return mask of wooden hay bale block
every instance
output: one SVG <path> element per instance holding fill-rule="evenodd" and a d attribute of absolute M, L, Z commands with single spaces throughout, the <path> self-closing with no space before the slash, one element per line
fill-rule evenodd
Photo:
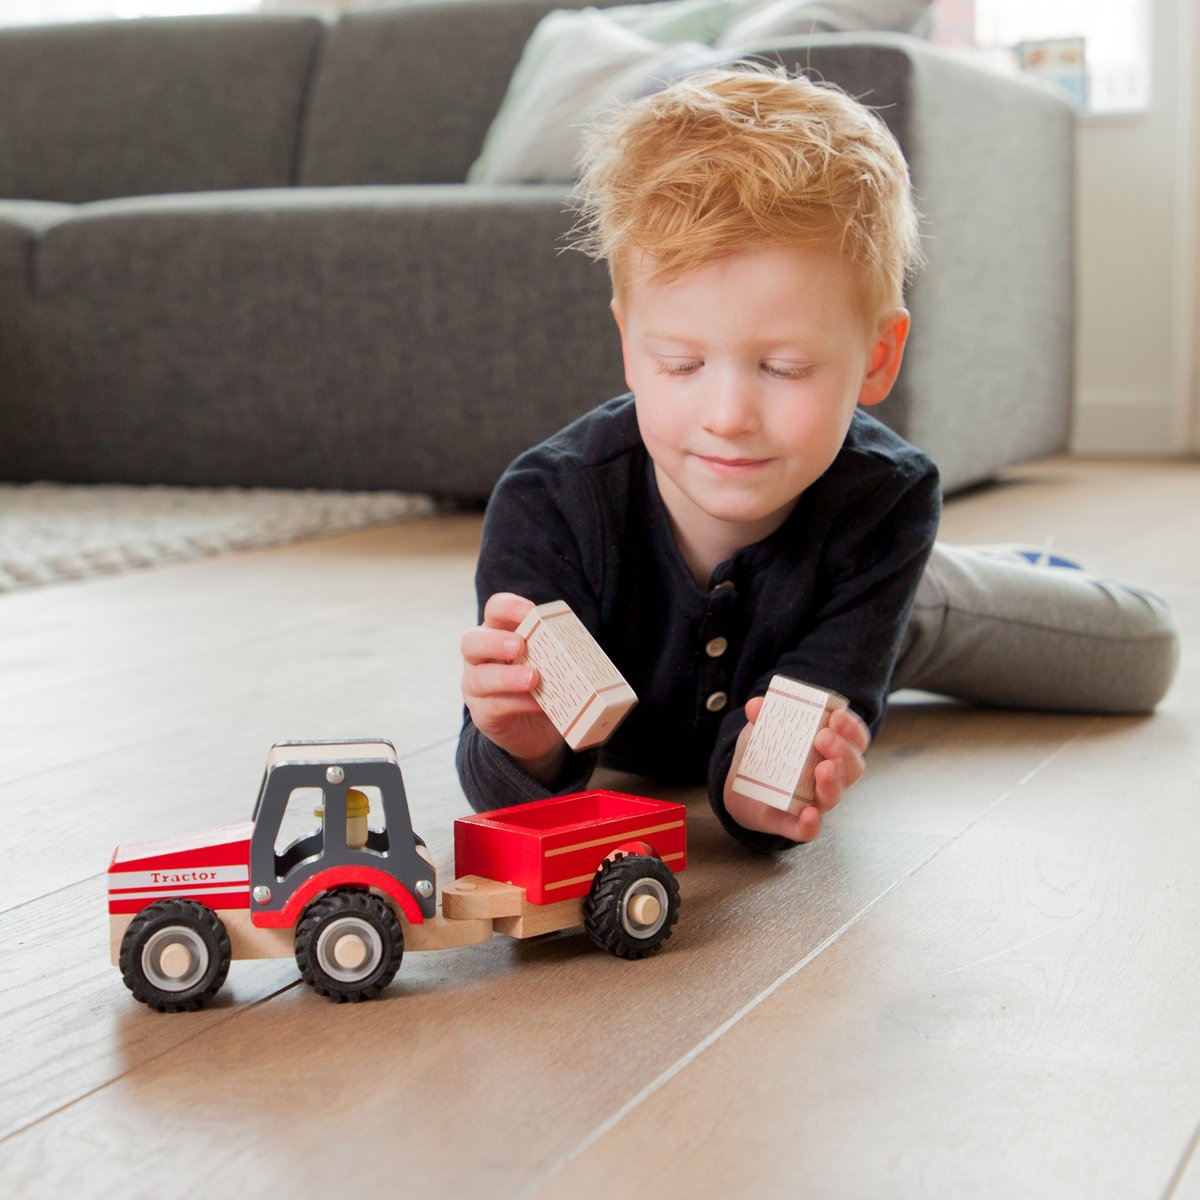
<path fill-rule="evenodd" d="M 539 681 L 533 695 L 572 749 L 581 750 L 605 743 L 638 700 L 635 693 L 574 612 L 561 600 L 533 608 L 515 632 L 527 642 L 526 662 L 538 669 Z"/>
<path fill-rule="evenodd" d="M 734 792 L 795 814 L 814 800 L 814 769 L 821 758 L 813 746 L 816 735 L 826 724 L 831 713 L 848 707 L 844 697 L 778 674 L 772 680 L 732 786 Z"/>

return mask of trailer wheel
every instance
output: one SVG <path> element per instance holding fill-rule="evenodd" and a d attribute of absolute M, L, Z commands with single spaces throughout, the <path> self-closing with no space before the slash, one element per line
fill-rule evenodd
<path fill-rule="evenodd" d="M 162 1013 L 197 1010 L 220 989 L 227 975 L 231 957 L 230 939 L 224 925 L 216 913 L 197 901 L 182 900 L 158 900 L 141 911 L 131 922 L 122 941 L 119 960 L 123 981 L 137 1000 Z"/>
<path fill-rule="evenodd" d="M 342 889 L 327 893 L 309 906 L 297 926 L 295 938 L 296 960 L 303 978 L 317 993 L 337 1002 L 356 1002 L 373 998 L 391 982 L 399 967 L 403 952 L 403 930 L 391 906 L 381 898 L 366 891 Z"/>
<path fill-rule="evenodd" d="M 677 919 L 680 901 L 679 888 L 674 872 L 659 859 L 648 855 L 617 855 L 600 866 L 584 904 L 585 927 L 592 941 L 602 949 L 623 958 L 638 959 L 656 951 L 670 935 Z"/>

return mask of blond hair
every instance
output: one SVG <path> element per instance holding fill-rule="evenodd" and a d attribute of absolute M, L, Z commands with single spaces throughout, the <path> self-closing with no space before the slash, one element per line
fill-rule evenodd
<path fill-rule="evenodd" d="M 769 245 L 829 247 L 848 259 L 857 272 L 860 296 L 872 321 L 902 304 L 905 281 L 920 259 L 918 223 L 907 166 L 897 142 L 877 115 L 837 88 L 778 70 L 744 63 L 735 68 L 702 71 L 628 105 L 594 125 L 586 137 L 581 158 L 580 218 L 573 246 L 607 262 L 618 295 L 626 284 L 630 252 L 640 251 L 649 256 L 652 278 L 669 278 L 738 250 Z"/>

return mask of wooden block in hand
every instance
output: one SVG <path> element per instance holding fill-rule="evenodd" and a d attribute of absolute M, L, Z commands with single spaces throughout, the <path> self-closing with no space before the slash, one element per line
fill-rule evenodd
<path fill-rule="evenodd" d="M 515 632 L 527 642 L 526 662 L 538 669 L 539 681 L 533 695 L 572 749 L 580 750 L 603 744 L 637 702 L 636 694 L 569 606 L 561 600 L 533 608 Z"/>
<path fill-rule="evenodd" d="M 812 802 L 815 794 L 814 770 L 821 757 L 813 747 L 815 736 L 826 724 L 831 713 L 847 706 L 846 698 L 780 675 L 773 678 L 734 779 L 732 791 L 795 814 Z"/>

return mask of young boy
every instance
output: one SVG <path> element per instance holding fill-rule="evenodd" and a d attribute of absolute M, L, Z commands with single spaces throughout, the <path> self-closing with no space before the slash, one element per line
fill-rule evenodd
<path fill-rule="evenodd" d="M 910 323 L 901 299 L 906 276 L 919 256 L 917 222 L 904 157 L 881 120 L 838 90 L 759 69 L 706 71 L 634 103 L 593 134 L 585 160 L 588 231 L 580 247 L 608 260 L 630 394 L 609 401 L 515 461 L 498 485 L 488 508 L 477 574 L 481 624 L 463 635 L 465 721 L 457 758 L 464 791 L 477 809 L 582 789 L 597 763 L 681 782 L 707 781 L 713 808 L 730 834 L 755 850 L 781 849 L 815 837 L 822 817 L 859 778 L 903 648 L 909 685 L 958 673 L 953 589 L 1016 594 L 1017 610 L 1058 571 L 1039 571 L 936 550 L 942 569 L 922 581 L 938 526 L 940 494 L 933 462 L 864 411 L 887 396 L 899 372 Z M 537 681 L 514 631 L 533 603 L 567 600 L 638 694 L 640 702 L 600 754 L 571 752 L 530 694 Z M 728 781 L 775 672 L 838 692 L 850 701 L 819 736 L 815 803 L 793 815 L 732 793 Z M 1148 687 L 1154 702 L 1169 681 L 1175 646 L 1162 604 L 1131 590 L 1112 606 L 1106 590 L 1100 606 L 1118 609 L 1090 633 L 1119 645 L 1155 641 L 1163 664 Z M 924 625 L 909 620 L 920 585 Z M 989 664 L 974 663 L 975 677 L 991 675 Z"/>

